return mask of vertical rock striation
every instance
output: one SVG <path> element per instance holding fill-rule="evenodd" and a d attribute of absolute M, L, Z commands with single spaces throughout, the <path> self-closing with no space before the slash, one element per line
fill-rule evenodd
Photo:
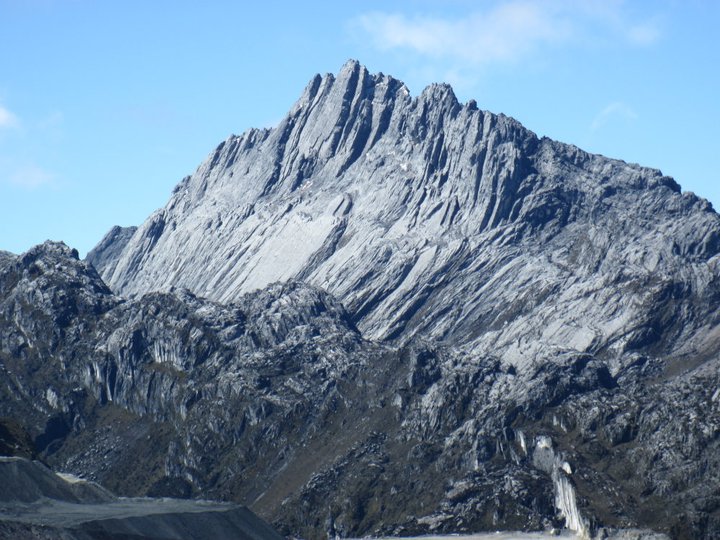
<path fill-rule="evenodd" d="M 511 118 L 479 110 L 474 102 L 460 104 L 448 85 L 431 85 L 413 99 L 403 83 L 383 74 L 372 75 L 352 60 L 336 76 L 314 77 L 284 120 L 272 130 L 252 130 L 224 141 L 194 173 L 179 184 L 167 204 L 109 252 L 117 259 L 102 266 L 101 275 L 113 290 L 125 296 L 182 286 L 210 299 L 226 302 L 276 281 L 298 279 L 329 291 L 343 303 L 366 338 L 385 339 L 419 335 L 476 351 L 501 351 L 503 358 L 519 365 L 544 361 L 550 351 L 592 353 L 607 348 L 623 351 L 664 334 L 652 329 L 672 322 L 654 320 L 676 287 L 700 296 L 717 276 L 715 260 L 720 248 L 720 221 L 706 201 L 682 192 L 675 181 L 654 170 L 591 154 L 569 145 L 538 137 Z M 697 328 L 685 323 L 685 334 Z"/>

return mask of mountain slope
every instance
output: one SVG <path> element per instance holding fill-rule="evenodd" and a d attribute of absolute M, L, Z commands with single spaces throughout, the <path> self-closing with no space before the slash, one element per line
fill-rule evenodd
<path fill-rule="evenodd" d="M 285 533 L 308 537 L 541 529 L 565 526 L 581 531 L 641 525 L 672 532 L 679 538 L 712 538 L 720 528 L 716 507 L 720 410 L 718 355 L 696 358 L 682 369 L 647 352 L 635 354 L 633 363 L 612 375 L 605 360 L 586 354 L 558 354 L 534 370 L 522 371 L 494 356 L 469 355 L 419 341 L 400 347 L 364 341 L 340 304 L 321 291 L 296 282 L 275 285 L 242 297 L 236 304 L 216 304 L 183 291 L 150 294 L 129 301 L 113 296 L 90 265 L 77 260 L 77 253 L 60 244 L 45 243 L 22 256 L 0 259 L 0 412 L 23 422 L 38 453 L 53 466 L 91 479 L 123 495 L 190 496 L 230 500 L 247 505 Z"/>
<path fill-rule="evenodd" d="M 86 260 L 92 264 L 100 273 L 112 273 L 122 251 L 130 239 L 137 229 L 137 227 L 124 227 L 114 226 L 106 235 L 86 256 Z"/>
<path fill-rule="evenodd" d="M 103 276 L 64 245 L 47 243 L 17 257 L 0 253 L 0 415 L 22 420 L 40 455 L 52 464 L 96 480 L 118 493 L 213 497 L 246 504 L 285 533 L 309 538 L 562 527 L 588 534 L 601 526 L 657 528 L 679 538 L 714 538 L 720 533 L 720 368 L 719 276 L 720 219 L 707 202 L 682 192 L 675 181 L 654 170 L 586 153 L 574 147 L 538 137 L 513 120 L 458 103 L 449 87 L 435 84 L 413 99 L 401 82 L 348 62 L 337 76 L 314 77 L 287 117 L 273 130 L 253 130 L 224 142 L 194 174 L 180 182 L 168 204 L 135 230 L 113 229 L 90 256 Z"/>
<path fill-rule="evenodd" d="M 501 406 L 523 410 L 522 421 L 505 415 L 505 424 L 520 429 L 526 420 L 537 431 L 539 420 L 566 410 L 567 422 L 582 434 L 554 433 L 573 449 L 579 436 L 584 457 L 594 469 L 614 470 L 608 456 L 636 461 L 653 487 L 637 488 L 624 502 L 602 503 L 626 511 L 634 497 L 666 497 L 668 476 L 679 493 L 692 489 L 673 472 L 684 469 L 688 444 L 714 461 L 714 434 L 689 441 L 675 437 L 688 429 L 676 421 L 701 405 L 704 391 L 689 399 L 679 390 L 703 380 L 712 386 L 719 342 L 717 307 L 720 266 L 720 219 L 707 202 L 680 190 L 678 183 L 658 171 L 590 154 L 570 145 L 539 138 L 511 118 L 478 110 L 474 102 L 461 105 L 447 85 L 431 85 L 414 99 L 402 83 L 351 61 L 337 75 L 315 76 L 285 119 L 273 130 L 253 130 L 223 142 L 195 172 L 180 183 L 167 204 L 137 229 L 102 276 L 113 290 L 127 296 L 179 286 L 224 303 L 276 280 L 296 279 L 323 288 L 338 298 L 364 337 L 407 343 L 416 336 L 454 349 L 443 363 L 451 374 L 494 364 L 517 379 L 489 404 L 463 396 L 468 391 L 451 376 L 434 382 L 422 408 L 435 427 L 443 404 L 463 410 L 450 424 L 460 429 L 469 399 L 482 423 Z M 605 451 L 598 451 L 592 399 L 607 404 L 598 414 L 609 424 Z M 651 420 L 655 393 L 666 397 L 663 421 Z M 655 477 L 654 466 L 665 459 L 674 464 Z M 664 449 L 660 455 L 645 446 L 652 440 Z M 642 451 L 633 449 L 637 437 L 645 437 Z M 429 437 L 428 426 L 418 432 L 419 441 Z M 610 392 L 613 396 L 607 403 L 595 393 Z M 590 392 L 589 402 L 571 396 Z M 616 471 L 612 481 L 629 482 Z M 473 424 L 474 437 L 484 430 Z M 489 432 L 505 429 L 494 423 Z"/>
<path fill-rule="evenodd" d="M 681 281 L 699 292 L 717 275 L 715 257 L 720 249 L 720 221 L 707 202 L 680 191 L 679 185 L 657 171 L 585 153 L 574 147 L 538 137 L 510 118 L 478 110 L 473 102 L 461 106 L 448 86 L 434 84 L 412 99 L 402 83 L 385 75 L 371 75 L 356 62 L 350 62 L 336 76 L 315 77 L 285 119 L 273 130 L 253 130 L 224 142 L 193 175 L 182 181 L 165 207 L 152 215 L 133 235 L 118 255 L 117 264 L 102 273 L 112 290 L 125 295 L 182 286 L 211 299 L 225 302 L 277 280 L 298 279 L 326 289 L 342 301 L 365 337 L 383 339 L 418 334 L 476 351 L 501 350 L 505 360 L 542 362 L 550 350 L 594 352 L 607 346 L 623 350 L 654 323 L 646 315 L 661 290 Z M 535 335 L 528 328 L 543 328 Z"/>

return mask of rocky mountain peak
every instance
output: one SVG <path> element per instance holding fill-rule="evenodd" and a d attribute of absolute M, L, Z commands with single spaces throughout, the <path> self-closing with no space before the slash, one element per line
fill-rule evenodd
<path fill-rule="evenodd" d="M 418 105 L 425 104 L 433 108 L 439 108 L 444 115 L 456 113 L 461 106 L 456 97 L 454 91 L 450 85 L 446 83 L 433 83 L 425 88 L 416 99 Z"/>
<path fill-rule="evenodd" d="M 64 242 L 52 241 L 49 240 L 33 247 L 23 254 L 22 263 L 29 264 L 36 260 L 42 260 L 51 259 L 58 262 L 67 260 L 68 258 L 78 260 L 79 255 L 76 249 L 68 247 Z"/>
<path fill-rule="evenodd" d="M 0 273 L 4 282 L 12 286 L 16 285 L 20 280 L 37 289 L 41 289 L 53 284 L 59 295 L 64 296 L 72 296 L 80 289 L 86 286 L 101 294 L 109 295 L 110 291 L 104 283 L 92 265 L 79 259 L 78 251 L 61 242 L 47 241 L 32 248 L 18 257 L 12 256 L 0 259 Z M 42 300 L 48 300 L 47 296 L 43 295 Z"/>
<path fill-rule="evenodd" d="M 566 527 L 587 535 L 602 525 L 651 525 L 680 538 L 715 538 L 720 528 L 714 501 L 720 466 L 720 314 L 720 218 L 706 201 L 686 192 L 660 171 L 591 154 L 571 145 L 538 137 L 513 119 L 459 103 L 448 85 L 432 85 L 413 98 L 402 83 L 349 61 L 337 75 L 315 76 L 287 115 L 274 129 L 253 129 L 222 142 L 193 174 L 181 180 L 167 203 L 136 229 L 113 228 L 88 258 L 102 275 L 62 244 L 47 243 L 19 257 L 0 253 L 0 398 L 7 415 L 22 420 L 38 454 L 123 493 L 215 497 L 246 503 L 279 525 L 284 534 L 311 538 L 377 536 Z"/>
<path fill-rule="evenodd" d="M 694 196 L 681 194 L 675 181 L 654 170 L 587 153 L 573 146 L 538 137 L 511 118 L 479 110 L 474 103 L 459 104 L 450 86 L 434 83 L 413 99 L 402 82 L 382 74 L 372 75 L 356 61 L 348 61 L 337 75 L 315 76 L 285 118 L 273 130 L 252 130 L 224 141 L 192 175 L 182 181 L 165 207 L 154 214 L 126 240 L 108 243 L 116 254 L 103 266 L 102 275 L 115 291 L 128 295 L 179 286 L 216 300 L 227 301 L 276 281 L 301 280 L 328 290 L 341 300 L 360 330 L 370 338 L 392 338 L 419 335 L 485 348 L 502 336 L 503 348 L 520 339 L 518 333 L 501 331 L 501 324 L 520 330 L 539 316 L 558 333 L 549 339 L 558 346 L 583 351 L 621 338 L 612 331 L 598 330 L 590 321 L 614 316 L 582 291 L 618 281 L 619 269 L 629 269 L 638 294 L 659 270 L 674 280 L 682 260 L 703 263 L 719 252 L 718 216 Z M 576 291 L 571 304 L 588 318 L 574 331 L 544 310 L 549 293 L 559 290 Z M 692 270 L 701 288 L 710 278 L 704 265 Z M 511 308 L 521 282 L 524 310 Z M 507 356 L 536 358 L 537 350 Z"/>
<path fill-rule="evenodd" d="M 126 227 L 114 226 L 105 236 L 86 256 L 85 260 L 91 264 L 100 272 L 112 271 L 116 263 L 120 252 L 125 246 L 136 230 L 136 226 Z"/>

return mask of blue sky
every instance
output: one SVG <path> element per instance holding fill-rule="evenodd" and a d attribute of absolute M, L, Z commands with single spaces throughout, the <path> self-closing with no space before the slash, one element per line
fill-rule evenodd
<path fill-rule="evenodd" d="M 336 72 L 349 57 L 360 60 L 370 71 L 390 74 L 404 81 L 415 96 L 430 82 L 451 82 L 460 101 L 476 99 L 481 108 L 515 117 L 533 131 L 598 153 L 657 168 L 720 208 L 720 2 L 692 0 L 620 1 L 571 0 L 294 2 L 182 1 L 0 0 L 0 248 L 18 253 L 46 239 L 62 240 L 85 254 L 112 225 L 140 224 L 152 210 L 164 205 L 173 186 L 196 167 L 221 140 L 252 127 L 272 126 L 284 116 L 314 73 Z"/>

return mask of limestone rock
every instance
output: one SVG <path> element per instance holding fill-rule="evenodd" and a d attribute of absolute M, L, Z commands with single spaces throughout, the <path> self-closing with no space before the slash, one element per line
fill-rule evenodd
<path fill-rule="evenodd" d="M 114 226 L 106 235 L 91 251 L 87 253 L 85 260 L 90 263 L 101 273 L 109 273 L 113 271 L 121 252 L 137 229 L 135 226 L 127 227 Z"/>

